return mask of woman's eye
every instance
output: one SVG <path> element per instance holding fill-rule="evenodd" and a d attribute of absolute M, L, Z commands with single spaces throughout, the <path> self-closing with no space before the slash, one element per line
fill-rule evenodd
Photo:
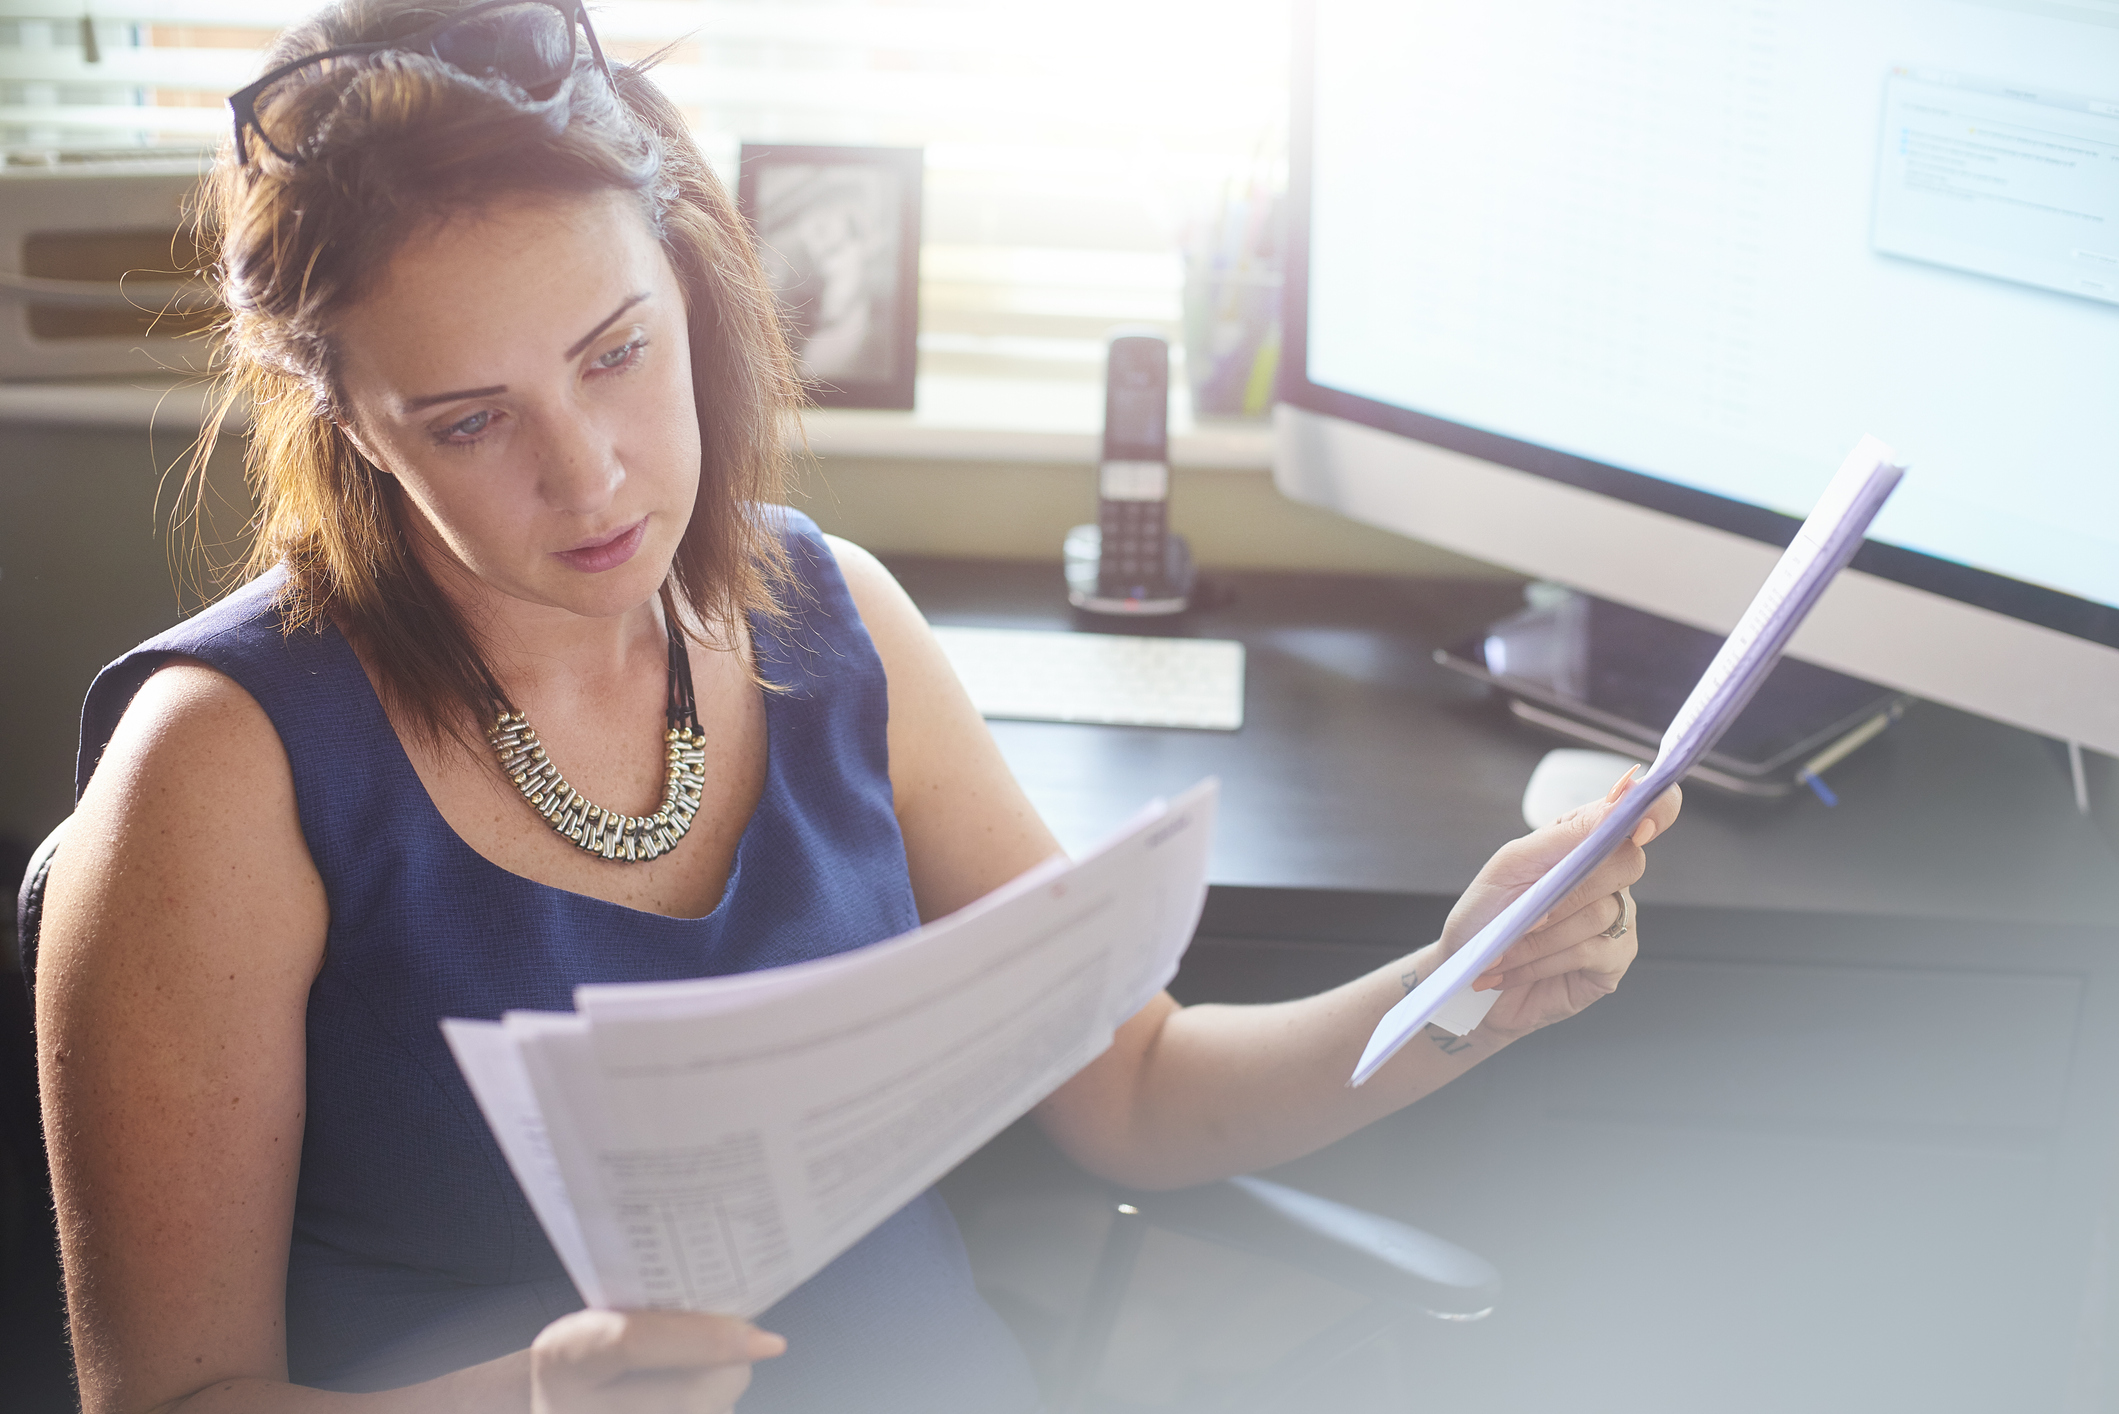
<path fill-rule="evenodd" d="M 481 410 L 443 429 L 439 440 L 446 442 L 463 442 L 475 439 L 486 430 L 494 417 L 490 410 Z"/>
<path fill-rule="evenodd" d="M 593 361 L 592 367 L 601 370 L 613 370 L 629 365 L 647 342 L 643 339 L 636 339 L 607 352 Z"/>

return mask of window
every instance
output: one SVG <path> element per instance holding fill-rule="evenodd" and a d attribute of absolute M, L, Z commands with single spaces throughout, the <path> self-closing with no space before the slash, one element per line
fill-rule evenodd
<path fill-rule="evenodd" d="M 927 149 L 921 324 L 921 413 L 970 424 L 1097 425 L 1103 334 L 1115 323 L 1149 324 L 1181 344 L 1182 249 L 1207 238 L 1228 195 L 1276 185 L 1285 107 L 1288 0 L 1077 0 L 1064 6 L 985 0 L 693 3 L 688 0 L 621 0 L 591 10 L 613 59 L 638 59 L 668 47 L 656 77 L 689 116 L 710 159 L 730 178 L 741 141 L 916 145 Z M 225 96 L 255 74 L 259 49 L 305 5 L 260 0 L 0 0 L 0 144 L 10 165 L 85 160 L 114 150 L 195 149 L 226 134 Z"/>

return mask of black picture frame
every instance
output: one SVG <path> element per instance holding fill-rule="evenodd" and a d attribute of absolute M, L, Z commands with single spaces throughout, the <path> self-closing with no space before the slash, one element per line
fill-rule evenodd
<path fill-rule="evenodd" d="M 779 302 L 807 393 L 820 408 L 912 409 L 917 365 L 918 277 L 924 149 L 913 148 L 744 143 L 739 157 L 738 203 L 760 245 L 760 255 Z"/>

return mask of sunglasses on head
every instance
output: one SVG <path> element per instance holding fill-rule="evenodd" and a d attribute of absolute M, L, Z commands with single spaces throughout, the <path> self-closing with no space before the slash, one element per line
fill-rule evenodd
<path fill-rule="evenodd" d="M 472 77 L 508 79 L 538 102 L 556 99 L 576 60 L 574 32 L 578 24 L 598 69 L 609 79 L 610 71 L 582 0 L 485 0 L 398 38 L 340 46 L 316 52 L 277 67 L 229 98 L 238 163 L 249 163 L 247 134 L 252 134 L 279 158 L 290 163 L 302 161 L 300 136 L 268 130 L 274 87 L 305 69 L 334 60 L 391 51 L 425 53 Z"/>

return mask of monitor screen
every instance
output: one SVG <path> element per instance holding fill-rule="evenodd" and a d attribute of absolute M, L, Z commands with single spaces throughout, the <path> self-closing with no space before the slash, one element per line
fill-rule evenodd
<path fill-rule="evenodd" d="M 1316 2 L 1299 64 L 1290 400 L 1768 540 L 1785 540 L 1850 446 L 1873 432 L 1912 468 L 1856 564 L 1874 573 L 2119 647 L 2119 6 L 1974 0 L 1523 0 L 1507 6 Z"/>

